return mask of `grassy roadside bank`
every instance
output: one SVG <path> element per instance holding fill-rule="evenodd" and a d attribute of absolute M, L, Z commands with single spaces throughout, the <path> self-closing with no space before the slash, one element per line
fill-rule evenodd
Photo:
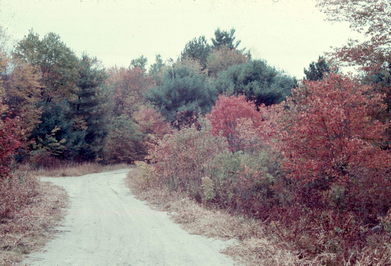
<path fill-rule="evenodd" d="M 226 240 L 234 240 L 235 243 L 222 252 L 232 257 L 238 264 L 253 265 L 317 265 L 317 260 L 309 261 L 299 258 L 299 254 L 296 254 L 289 249 L 286 243 L 282 243 L 276 238 L 269 234 L 262 224 L 258 221 L 241 216 L 232 215 L 223 210 L 208 208 L 196 202 L 183 194 L 172 192 L 162 188 L 149 188 L 141 187 L 137 180 L 139 171 L 135 168 L 129 172 L 127 179 L 127 184 L 136 197 L 147 202 L 154 208 L 159 210 L 168 212 L 172 219 L 190 233 Z"/>
<path fill-rule="evenodd" d="M 66 193 L 63 189 L 45 182 L 38 182 L 36 191 L 37 195 L 30 200 L 29 204 L 23 206 L 14 213 L 11 218 L 3 219 L 0 223 L 0 265 L 13 265 L 23 260 L 26 255 L 44 246 L 54 233 L 53 228 L 60 222 L 63 217 L 65 208 L 68 200 Z"/>

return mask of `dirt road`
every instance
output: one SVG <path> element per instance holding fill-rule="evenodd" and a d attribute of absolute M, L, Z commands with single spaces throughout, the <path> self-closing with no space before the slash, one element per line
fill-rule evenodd
<path fill-rule="evenodd" d="M 169 219 L 166 213 L 153 210 L 144 203 L 134 198 L 124 182 L 128 170 L 117 170 L 114 171 L 77 177 L 51 178 L 43 178 L 43 181 L 49 181 L 66 189 L 70 197 L 70 205 L 62 226 L 58 228 L 59 232 L 52 241 L 47 244 L 44 251 L 32 254 L 22 264 L 33 265 L 151 265 L 232 265 L 231 259 L 218 252 L 227 245 L 222 241 L 210 239 L 195 235 L 190 235 Z"/>

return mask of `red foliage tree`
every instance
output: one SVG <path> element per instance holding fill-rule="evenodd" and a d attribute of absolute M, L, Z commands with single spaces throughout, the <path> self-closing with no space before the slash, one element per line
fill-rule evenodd
<path fill-rule="evenodd" d="M 215 135 L 224 136 L 227 140 L 230 147 L 231 151 L 237 151 L 245 148 L 242 142 L 243 139 L 239 136 L 244 133 L 240 128 L 241 124 L 245 123 L 248 130 L 259 128 L 262 122 L 262 118 L 261 113 L 258 112 L 254 103 L 247 102 L 244 96 L 220 96 L 217 101 L 211 112 L 207 117 L 211 123 L 212 129 L 212 133 Z"/>
<path fill-rule="evenodd" d="M 329 20 L 336 21 L 345 21 L 349 23 L 352 30 L 356 31 L 362 34 L 360 40 L 352 40 L 345 46 L 336 49 L 332 55 L 332 58 L 336 63 L 357 66 L 366 73 L 365 79 L 365 83 L 373 84 L 374 90 L 386 95 L 385 100 L 388 106 L 387 110 L 378 113 L 376 117 L 383 121 L 391 121 L 391 56 L 391 1 L 387 0 L 318 0 L 318 5 L 328 16 Z M 388 135 L 391 139 L 391 126 L 388 130 Z"/>
<path fill-rule="evenodd" d="M 20 133 L 20 129 L 16 125 L 16 119 L 18 118 L 11 119 L 7 117 L 8 107 L 4 102 L 4 90 L 2 86 L 2 81 L 0 78 L 0 183 L 3 178 L 9 177 L 10 169 L 10 163 L 14 154 L 16 150 L 21 144 L 17 137 Z M 7 59 L 4 55 L 0 53 L 0 71 L 4 71 L 7 64 Z"/>
<path fill-rule="evenodd" d="M 21 144 L 17 137 L 15 120 L 5 119 L 4 121 L 0 121 L 0 179 L 3 179 L 9 177 L 10 171 L 10 164 L 13 156 L 16 150 Z"/>
<path fill-rule="evenodd" d="M 303 189 L 302 199 L 311 205 L 324 206 L 334 205 L 359 213 L 363 219 L 376 220 L 377 215 L 384 214 L 391 205 L 391 182 L 390 176 L 391 156 L 389 151 L 381 149 L 379 144 L 384 142 L 386 125 L 372 118 L 371 114 L 377 109 L 386 108 L 382 101 L 382 95 L 372 93 L 370 87 L 359 85 L 347 78 L 337 75 L 332 75 L 325 80 L 305 83 L 305 87 L 295 90 L 291 99 L 289 111 L 290 119 L 285 119 L 285 130 L 282 134 L 281 149 L 285 158 L 283 165 L 289 177 L 299 182 Z"/>
<path fill-rule="evenodd" d="M 23 131 L 21 131 L 22 126 L 21 126 L 18 118 L 11 119 L 9 118 L 0 119 L 0 220 L 7 218 L 11 218 L 24 206 L 31 202 L 31 199 L 37 195 L 37 180 L 26 174 L 19 173 L 15 175 L 11 175 L 11 162 L 16 151 L 21 145 L 21 139 Z M 6 116 L 7 106 L 2 103 L 2 91 L 0 86 L 0 115 Z"/>

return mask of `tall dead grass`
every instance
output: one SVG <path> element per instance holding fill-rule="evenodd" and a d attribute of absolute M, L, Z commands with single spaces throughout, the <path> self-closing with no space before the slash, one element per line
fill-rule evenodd
<path fill-rule="evenodd" d="M 61 177 L 70 176 L 80 176 L 93 173 L 97 173 L 101 172 L 121 169 L 125 168 L 129 168 L 129 165 L 125 164 L 104 165 L 96 163 L 67 163 L 57 167 L 47 168 L 31 169 L 29 165 L 20 166 L 24 170 L 29 169 L 35 177 L 36 176 Z"/>

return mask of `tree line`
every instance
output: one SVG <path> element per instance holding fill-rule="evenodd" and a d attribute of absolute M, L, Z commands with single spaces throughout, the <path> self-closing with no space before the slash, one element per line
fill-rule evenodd
<path fill-rule="evenodd" d="M 217 29 L 210 42 L 203 36 L 195 38 L 187 43 L 177 60 L 164 60 L 158 55 L 152 65 L 146 70 L 147 60 L 144 56 L 131 60 L 129 67 L 113 68 L 105 69 L 97 58 L 83 54 L 80 58 L 53 32 L 42 37 L 31 31 L 18 43 L 10 54 L 2 53 L 2 93 L 3 105 L 8 108 L 2 112 L 4 117 L 18 120 L 18 129 L 15 133 L 21 142 L 15 157 L 17 162 L 29 162 L 36 166 L 49 166 L 63 160 L 78 161 L 97 161 L 105 163 L 122 162 L 131 162 L 142 159 L 146 152 L 144 141 L 148 134 L 148 129 L 142 130 L 143 121 L 136 121 L 144 111 L 155 112 L 161 123 L 165 121 L 175 128 L 186 126 L 195 118 L 205 114 L 210 111 L 218 95 L 246 95 L 247 100 L 269 105 L 281 102 L 298 83 L 295 79 L 268 65 L 263 60 L 252 60 L 249 52 L 238 48 L 240 41 L 236 40 L 234 28 L 228 31 Z"/>

